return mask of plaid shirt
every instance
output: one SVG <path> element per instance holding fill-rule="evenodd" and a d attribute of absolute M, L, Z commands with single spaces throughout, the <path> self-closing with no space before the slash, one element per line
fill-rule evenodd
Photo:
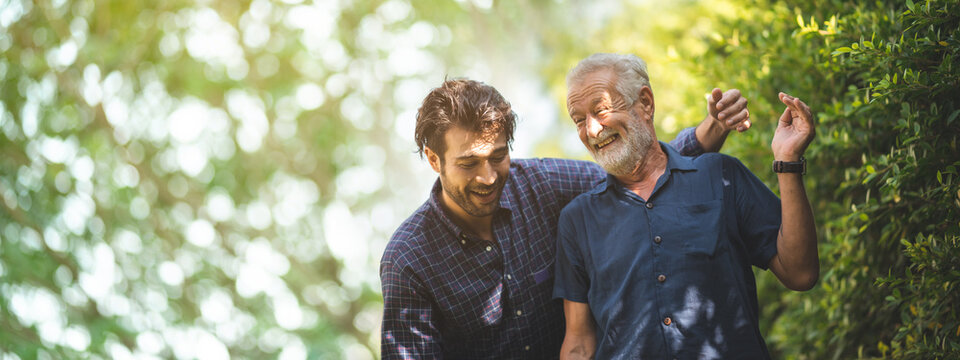
<path fill-rule="evenodd" d="M 434 185 L 430 198 L 399 227 L 387 245 L 380 267 L 384 308 L 381 338 L 382 359 L 557 359 L 564 334 L 563 304 L 552 299 L 557 222 L 560 211 L 573 198 L 599 184 L 606 176 L 605 171 L 593 162 L 556 159 L 518 159 L 511 162 L 510 173 L 492 221 L 495 242 L 486 241 L 473 236 L 454 224 L 440 203 L 441 187 L 439 180 Z M 681 132 L 671 145 L 687 156 L 702 153 L 692 127 Z"/>

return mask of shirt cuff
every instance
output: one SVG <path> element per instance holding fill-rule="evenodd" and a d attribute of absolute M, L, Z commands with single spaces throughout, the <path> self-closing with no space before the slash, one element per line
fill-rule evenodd
<path fill-rule="evenodd" d="M 696 137 L 696 127 L 689 127 L 680 131 L 672 143 L 676 150 L 681 154 L 685 156 L 697 156 L 703 154 L 704 150 Z"/>

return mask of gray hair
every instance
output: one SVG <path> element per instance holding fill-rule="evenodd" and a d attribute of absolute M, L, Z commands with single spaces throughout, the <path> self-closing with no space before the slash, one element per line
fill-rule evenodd
<path fill-rule="evenodd" d="M 638 98 L 640 89 L 644 86 L 650 87 L 646 63 L 637 56 L 630 54 L 596 53 L 579 62 L 568 74 L 566 80 L 568 87 L 575 82 L 579 82 L 588 74 L 607 69 L 613 70 L 617 76 L 616 88 L 628 105 L 632 105 Z"/>

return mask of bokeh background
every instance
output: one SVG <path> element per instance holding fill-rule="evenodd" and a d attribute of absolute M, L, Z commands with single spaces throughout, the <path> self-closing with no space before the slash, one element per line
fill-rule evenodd
<path fill-rule="evenodd" d="M 753 130 L 731 136 L 723 152 L 739 157 L 775 190 L 768 147 L 779 111 L 775 93 L 784 90 L 807 101 L 818 115 L 818 138 L 807 154 L 811 169 L 806 178 L 821 237 L 822 276 L 818 287 L 807 293 L 787 293 L 770 274 L 758 272 L 762 327 L 774 357 L 793 359 L 905 358 L 960 358 L 960 257 L 960 200 L 958 135 L 960 131 L 960 8 L 957 1 L 784 1 L 386 0 L 193 0 L 0 0 L 0 359 L 125 358 L 378 359 L 381 301 L 377 263 L 391 233 L 425 198 L 436 176 L 414 152 L 414 115 L 422 97 L 446 78 L 470 77 L 499 88 L 521 116 L 512 155 L 587 158 L 564 111 L 566 70 L 592 52 L 631 52 L 648 60 L 657 102 L 657 132 L 664 141 L 706 115 L 704 96 L 714 87 L 742 89 L 749 100 Z"/>

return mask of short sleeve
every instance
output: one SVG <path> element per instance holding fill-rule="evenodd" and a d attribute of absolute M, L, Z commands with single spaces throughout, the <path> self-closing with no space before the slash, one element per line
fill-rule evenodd
<path fill-rule="evenodd" d="M 572 221 L 571 212 L 565 209 L 561 214 L 558 227 L 558 237 L 555 267 L 555 277 L 553 297 L 584 303 L 588 302 L 588 295 L 590 284 L 589 278 L 584 264 L 582 250 L 577 244 L 584 239 L 578 239 Z"/>
<path fill-rule="evenodd" d="M 737 159 L 727 156 L 724 165 L 724 178 L 729 180 L 733 184 L 738 215 L 737 219 L 741 238 L 747 251 L 751 264 L 762 269 L 767 269 L 770 260 L 777 252 L 777 240 L 781 223 L 781 210 L 780 199 L 755 175 L 751 172 Z"/>

